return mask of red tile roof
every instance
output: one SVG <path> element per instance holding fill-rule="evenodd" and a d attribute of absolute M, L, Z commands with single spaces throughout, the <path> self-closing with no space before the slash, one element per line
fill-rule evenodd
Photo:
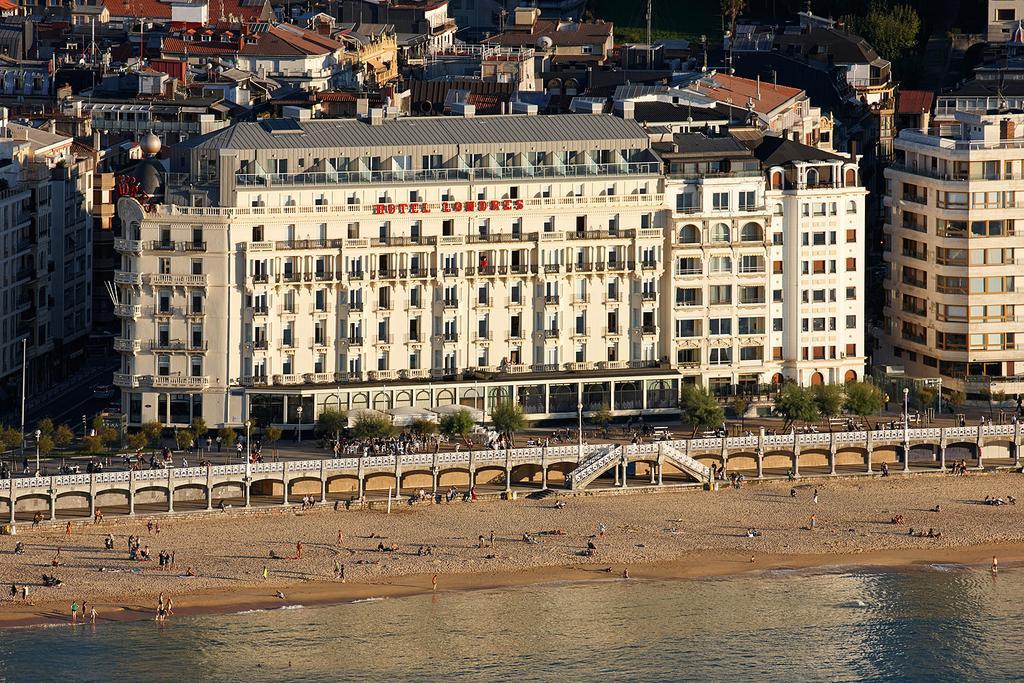
<path fill-rule="evenodd" d="M 282 56 L 321 55 L 340 50 L 344 47 L 341 43 L 319 33 L 288 24 L 272 23 L 267 25 L 266 30 L 253 34 L 256 40 L 243 45 L 239 52 L 244 55 L 261 56 Z"/>
<path fill-rule="evenodd" d="M 934 99 L 934 93 L 930 91 L 914 90 L 901 90 L 898 94 L 898 114 L 919 114 L 931 111 Z"/>
<path fill-rule="evenodd" d="M 803 92 L 799 89 L 762 81 L 759 86 L 756 80 L 718 73 L 716 73 L 708 79 L 702 79 L 699 83 L 698 91 L 716 100 L 737 107 L 746 108 L 748 99 L 752 100 L 754 111 L 765 114 L 771 111 Z M 714 80 L 714 86 L 707 86 L 707 80 Z"/>
<path fill-rule="evenodd" d="M 104 5 L 110 13 L 111 17 L 137 17 L 142 16 L 153 19 L 171 19 L 171 3 L 163 0 L 103 0 Z M 258 0 L 218 0 L 210 3 L 209 14 L 211 19 L 218 19 L 222 8 L 224 17 L 235 17 L 243 21 L 256 21 L 265 20 L 269 15 L 265 13 L 266 2 Z"/>
<path fill-rule="evenodd" d="M 194 41 L 186 41 L 180 38 L 169 36 L 163 39 L 162 52 L 166 55 L 208 56 L 231 55 L 236 54 L 239 50 L 237 44 Z"/>

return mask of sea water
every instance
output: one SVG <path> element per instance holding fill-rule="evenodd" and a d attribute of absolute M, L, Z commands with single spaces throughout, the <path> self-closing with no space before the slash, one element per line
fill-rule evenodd
<path fill-rule="evenodd" d="M 996 576 L 982 569 L 947 564 L 902 571 L 854 570 L 779 571 L 708 580 L 608 580 L 462 592 L 443 591 L 429 595 L 318 607 L 247 611 L 229 615 L 173 617 L 165 624 L 146 622 L 11 629 L 0 632 L 0 679 L 14 681 L 252 681 L 275 680 L 342 681 L 672 681 L 971 681 L 1024 680 L 1024 569 L 1002 570 Z"/>

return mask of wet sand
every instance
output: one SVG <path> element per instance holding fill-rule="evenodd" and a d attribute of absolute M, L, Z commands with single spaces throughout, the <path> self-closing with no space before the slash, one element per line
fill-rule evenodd
<path fill-rule="evenodd" d="M 936 475 L 881 478 L 845 478 L 796 482 L 797 497 L 790 497 L 790 482 L 761 482 L 715 492 L 692 490 L 569 497 L 563 510 L 554 508 L 555 495 L 544 499 L 443 504 L 396 505 L 390 516 L 383 511 L 335 511 L 329 506 L 303 512 L 295 508 L 150 518 L 160 522 L 160 534 L 146 530 L 147 517 L 109 519 L 102 524 L 79 523 L 66 538 L 63 526 L 33 529 L 20 524 L 18 537 L 0 537 L 1 626 L 67 623 L 71 601 L 86 600 L 98 610 L 100 620 L 153 618 L 159 593 L 174 598 L 174 614 L 234 612 L 293 604 L 314 605 L 430 592 L 432 575 L 438 575 L 438 592 L 504 587 L 535 583 L 618 578 L 627 566 L 633 579 L 708 577 L 755 571 L 836 566 L 891 567 L 950 563 L 988 566 L 994 554 L 1002 567 L 1024 562 L 1024 504 L 999 506 L 983 505 L 984 496 L 1024 498 L 1024 475 L 1001 473 L 959 477 Z M 138 534 L 154 558 L 151 562 L 128 561 L 127 534 Z M 30 585 L 30 604 L 5 598 L 12 583 Z M 175 570 L 160 571 L 155 557 L 160 550 L 176 551 Z M 41 574 L 55 574 L 66 583 L 60 588 L 42 588 Z M 268 559 L 271 550 L 284 557 L 294 556 L 298 540 L 304 545 L 301 559 Z M 939 539 L 907 535 L 910 529 L 941 532 Z M 333 578 L 334 560 L 345 567 L 346 583 Z M 65 566 L 53 568 L 49 564 L 59 546 Z M 590 540 L 598 547 L 594 557 L 580 556 Z M 113 552 L 102 547 L 108 532 L 116 538 Z M 19 539 L 27 550 L 19 557 L 11 551 Z M 399 546 L 397 552 L 377 552 L 379 544 Z M 535 536 L 537 544 L 522 541 L 524 531 Z M 761 537 L 747 538 L 747 528 L 760 530 Z M 431 555 L 418 555 L 420 545 L 432 547 Z M 890 523 L 895 514 L 905 517 L 900 525 Z M 198 576 L 183 576 L 190 566 Z M 811 501 L 816 487 L 820 502 Z"/>

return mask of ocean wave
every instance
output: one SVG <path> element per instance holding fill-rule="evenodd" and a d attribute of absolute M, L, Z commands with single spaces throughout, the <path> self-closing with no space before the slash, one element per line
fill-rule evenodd
<path fill-rule="evenodd" d="M 368 598 L 352 600 L 350 604 L 356 604 L 363 603 L 376 602 L 386 600 L 382 597 L 370 597 Z"/>
<path fill-rule="evenodd" d="M 303 609 L 306 606 L 299 604 L 293 605 L 284 605 L 276 609 L 283 610 Z"/>
<path fill-rule="evenodd" d="M 956 563 L 936 563 L 928 565 L 931 570 L 942 572 L 947 572 L 964 571 L 969 568 L 965 565 Z"/>

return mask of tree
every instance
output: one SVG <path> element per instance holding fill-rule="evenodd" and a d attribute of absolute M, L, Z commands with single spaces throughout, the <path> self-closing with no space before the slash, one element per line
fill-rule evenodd
<path fill-rule="evenodd" d="M 776 396 L 774 400 L 774 409 L 776 413 L 785 419 L 784 430 L 788 430 L 794 422 L 812 422 L 818 419 L 820 414 L 814 394 L 809 390 L 795 383 L 787 383 Z"/>
<path fill-rule="evenodd" d="M 724 421 L 724 411 L 718 402 L 704 387 L 693 384 L 684 384 L 682 390 L 679 404 L 682 420 L 693 427 L 693 437 L 700 428 L 718 428 Z"/>
<path fill-rule="evenodd" d="M 842 413 L 845 403 L 845 391 L 842 385 L 834 384 L 821 384 L 813 387 L 813 392 L 815 403 L 820 414 L 823 418 L 828 419 L 837 417 Z"/>
<path fill-rule="evenodd" d="M 82 442 L 83 451 L 88 454 L 98 454 L 103 453 L 104 447 L 102 438 L 98 435 L 87 435 Z"/>
<path fill-rule="evenodd" d="M 209 429 L 205 421 L 202 417 L 195 417 L 191 424 L 191 430 L 194 436 L 197 441 L 207 435 Z"/>
<path fill-rule="evenodd" d="M 269 425 L 263 429 L 262 431 L 263 439 L 269 444 L 273 444 L 279 441 L 283 434 L 282 429 L 273 425 Z M 275 447 L 274 451 L 275 457 L 277 452 Z"/>
<path fill-rule="evenodd" d="M 914 8 L 909 5 L 896 5 L 889 7 L 881 2 L 873 2 L 865 15 L 861 17 L 853 16 L 844 17 L 844 22 L 848 29 L 866 39 L 881 56 L 891 61 L 901 58 L 915 47 L 920 29 L 920 18 Z"/>
<path fill-rule="evenodd" d="M 231 427 L 226 426 L 219 429 L 218 435 L 221 439 L 223 445 L 230 446 L 235 440 L 237 436 L 235 429 Z"/>
<path fill-rule="evenodd" d="M 41 420 L 37 423 L 37 428 L 41 433 L 41 435 L 52 436 L 55 429 L 54 421 L 48 417 Z"/>
<path fill-rule="evenodd" d="M 12 450 L 19 447 L 22 443 L 22 434 L 17 428 L 6 426 L 0 430 L 0 445 L 2 445 L 3 450 Z"/>
<path fill-rule="evenodd" d="M 387 416 L 371 413 L 362 413 L 356 418 L 351 431 L 357 440 L 370 440 L 388 438 L 394 435 L 395 427 Z"/>
<path fill-rule="evenodd" d="M 186 429 L 176 431 L 174 436 L 176 445 L 178 450 L 187 450 L 192 444 L 195 438 L 193 433 L 187 429 Z"/>
<path fill-rule="evenodd" d="M 736 24 L 740 15 L 746 8 L 746 0 L 721 0 L 721 11 L 731 35 L 734 41 L 735 37 Z"/>
<path fill-rule="evenodd" d="M 938 391 L 934 387 L 923 384 L 916 387 L 916 398 L 922 409 L 927 409 L 934 406 Z"/>
<path fill-rule="evenodd" d="M 613 416 L 608 404 L 602 404 L 599 408 L 593 411 L 590 417 L 590 421 L 598 426 L 606 436 L 608 432 L 608 426 L 613 420 Z"/>
<path fill-rule="evenodd" d="M 118 441 L 120 436 L 119 432 L 116 428 L 105 426 L 98 430 L 96 434 L 100 439 L 104 446 L 108 446 Z"/>
<path fill-rule="evenodd" d="M 50 455 L 54 449 L 54 441 L 51 435 L 46 434 L 42 434 L 39 439 L 37 445 L 40 455 L 44 457 Z"/>
<path fill-rule="evenodd" d="M 321 412 L 317 421 L 317 430 L 321 435 L 333 434 L 336 441 L 340 440 L 340 432 L 347 427 L 347 416 L 343 412 L 333 409 L 328 409 Z"/>
<path fill-rule="evenodd" d="M 491 420 L 496 430 L 509 439 L 510 444 L 514 445 L 514 434 L 524 428 L 526 424 L 525 415 L 522 406 L 517 403 L 507 400 L 496 403 L 492 408 L 490 414 Z"/>
<path fill-rule="evenodd" d="M 452 413 L 442 416 L 439 426 L 441 433 L 450 438 L 455 437 L 465 439 L 472 431 L 476 424 L 468 410 L 462 409 Z"/>
<path fill-rule="evenodd" d="M 145 434 L 139 432 L 128 435 L 126 440 L 129 447 L 133 450 L 138 451 L 144 449 L 149 442 Z"/>
<path fill-rule="evenodd" d="M 415 435 L 421 438 L 425 438 L 433 435 L 437 433 L 438 429 L 437 423 L 431 420 L 423 419 L 416 419 L 410 426 L 410 431 Z"/>
<path fill-rule="evenodd" d="M 846 397 L 845 404 L 847 412 L 863 417 L 878 413 L 883 408 L 885 401 L 884 393 L 874 384 L 866 381 L 849 382 L 845 388 Z"/>
<path fill-rule="evenodd" d="M 74 432 L 67 424 L 60 424 L 55 430 L 52 437 L 57 448 L 64 449 L 71 445 L 74 439 Z"/>
<path fill-rule="evenodd" d="M 163 425 L 158 421 L 150 421 L 142 424 L 141 427 L 141 433 L 145 435 L 149 445 L 156 446 L 163 432 Z"/>
<path fill-rule="evenodd" d="M 965 402 L 966 398 L 963 392 L 955 390 L 951 390 L 946 396 L 946 400 L 949 405 L 953 407 L 954 411 L 958 412 Z"/>

